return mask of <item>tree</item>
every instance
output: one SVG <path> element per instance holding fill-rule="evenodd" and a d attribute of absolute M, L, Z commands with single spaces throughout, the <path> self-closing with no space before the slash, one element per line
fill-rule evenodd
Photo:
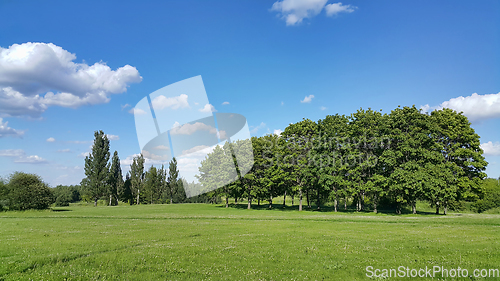
<path fill-rule="evenodd" d="M 170 161 L 169 166 L 169 174 L 167 178 L 167 191 L 169 195 L 170 199 L 170 204 L 174 203 L 173 202 L 173 198 L 177 191 L 179 187 L 180 181 L 179 176 L 179 172 L 177 166 L 177 161 L 175 157 Z"/>
<path fill-rule="evenodd" d="M 143 185 L 144 173 L 144 164 L 145 160 L 142 154 L 141 154 L 137 156 L 134 156 L 133 161 L 130 167 L 130 175 L 131 185 L 132 195 L 136 197 L 136 204 L 140 204 L 140 193 Z"/>
<path fill-rule="evenodd" d="M 0 178 L 0 210 L 1 212 L 4 208 L 8 207 L 8 194 L 9 192 L 8 187 L 4 180 L 5 179 Z"/>
<path fill-rule="evenodd" d="M 131 182 L 130 175 L 127 171 L 126 178 L 122 187 L 119 191 L 119 197 L 122 202 L 128 202 L 131 206 L 133 203 L 133 196 L 131 186 Z"/>
<path fill-rule="evenodd" d="M 122 187 L 124 182 L 121 168 L 120 163 L 120 159 L 116 150 L 113 155 L 108 177 L 107 194 L 109 197 L 109 205 L 110 207 L 113 203 L 116 204 L 118 203 L 118 192 Z M 114 203 L 113 201 L 114 198 Z"/>
<path fill-rule="evenodd" d="M 475 132 L 467 118 L 462 112 L 458 113 L 454 110 L 445 108 L 431 112 L 430 119 L 435 126 L 435 132 L 433 136 L 434 141 L 442 155 L 440 163 L 442 167 L 441 171 L 448 174 L 446 184 L 440 186 L 445 189 L 438 190 L 432 189 L 427 191 L 428 194 L 434 194 L 433 198 L 437 203 L 437 210 L 439 210 L 439 203 L 441 203 L 446 214 L 449 202 L 464 199 L 476 199 L 480 191 L 480 186 L 483 180 L 486 176 L 485 171 L 487 163 L 484 158 L 483 151 L 480 147 L 480 138 Z"/>
<path fill-rule="evenodd" d="M 16 210 L 39 209 L 47 209 L 55 200 L 51 189 L 44 183 L 40 177 L 34 174 L 29 174 L 20 172 L 16 172 L 11 175 L 8 185 L 9 193 L 9 209 Z"/>
<path fill-rule="evenodd" d="M 109 140 L 102 130 L 94 132 L 94 137 L 95 137 L 91 152 L 85 159 L 85 174 L 89 181 L 87 186 L 89 195 L 94 202 L 94 206 L 97 206 L 97 202 L 99 198 L 105 195 L 108 178 L 109 170 L 108 162 L 110 157 L 109 146 Z"/>

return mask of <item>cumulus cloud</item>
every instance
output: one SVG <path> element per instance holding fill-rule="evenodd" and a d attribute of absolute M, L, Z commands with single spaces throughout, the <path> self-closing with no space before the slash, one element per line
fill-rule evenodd
<path fill-rule="evenodd" d="M 158 96 L 157 97 L 153 99 L 152 104 L 154 109 L 157 110 L 161 110 L 167 108 L 173 109 L 174 110 L 180 108 L 189 108 L 188 97 L 188 95 L 184 94 L 179 95 L 181 96 L 171 97 L 166 97 L 162 95 Z"/>
<path fill-rule="evenodd" d="M 37 155 L 29 155 L 31 156 L 26 155 L 25 151 L 21 149 L 8 149 L 6 150 L 0 150 L 0 157 L 8 157 L 13 158 L 14 163 L 20 163 L 37 164 L 46 163 L 47 161 L 41 157 Z"/>
<path fill-rule="evenodd" d="M 84 63 L 75 63 L 76 55 L 69 52 L 58 46 L 51 43 L 30 43 L 15 44 L 7 48 L 0 48 L 0 115 L 7 116 L 20 116 L 25 115 L 38 118 L 49 106 L 58 106 L 74 108 L 84 105 L 91 105 L 109 102 L 111 94 L 125 93 L 129 84 L 141 82 L 142 78 L 136 68 L 128 65 L 113 70 L 102 61 L 91 65 Z"/>
<path fill-rule="evenodd" d="M 82 153 L 81 153 L 77 156 L 84 158 L 85 158 L 91 154 L 88 152 L 84 152 Z"/>
<path fill-rule="evenodd" d="M 230 103 L 226 101 L 221 104 L 223 105 L 229 105 Z"/>
<path fill-rule="evenodd" d="M 299 102 L 304 103 L 310 103 L 315 96 L 314 95 L 311 95 L 307 96 L 302 100 Z"/>
<path fill-rule="evenodd" d="M 354 12 L 357 7 L 349 5 L 344 5 L 340 2 L 336 3 L 334 3 L 326 5 L 325 8 L 327 16 L 331 16 L 344 12 L 346 13 L 350 13 Z"/>
<path fill-rule="evenodd" d="M 274 3 L 271 9 L 273 11 L 278 12 L 281 18 L 285 20 L 287 26 L 291 26 L 300 24 L 305 19 L 314 17 L 321 13 L 321 12 L 325 8 L 327 16 L 332 16 L 342 12 L 350 13 L 354 11 L 356 7 L 349 5 L 344 5 L 340 2 L 326 5 L 329 0 L 282 0 Z"/>
<path fill-rule="evenodd" d="M 481 144 L 481 148 L 484 152 L 485 155 L 500 156 L 500 142 L 496 142 L 494 143 L 490 141 L 489 142 Z"/>
<path fill-rule="evenodd" d="M 120 139 L 118 135 L 106 134 L 106 135 L 108 139 L 109 140 L 114 140 L 112 141 L 117 140 L 118 140 Z"/>
<path fill-rule="evenodd" d="M 214 112 L 218 112 L 217 111 L 214 106 L 210 104 L 206 104 L 203 108 L 198 111 L 206 113 Z"/>
<path fill-rule="evenodd" d="M 17 130 L 12 128 L 8 126 L 8 122 L 7 121 L 3 122 L 3 118 L 0 118 L 0 138 L 7 136 L 17 137 L 21 137 L 24 133 L 24 131 Z"/>
<path fill-rule="evenodd" d="M 430 106 L 427 104 L 421 107 L 422 111 L 427 112 L 432 111 L 436 109 L 449 108 L 457 111 L 458 112 L 462 112 L 472 121 L 474 121 L 500 117 L 500 93 L 495 94 L 491 94 L 479 95 L 475 93 L 470 96 L 453 98 L 447 101 L 445 101 L 438 106 Z"/>
<path fill-rule="evenodd" d="M 280 129 L 275 129 L 273 133 L 274 134 L 280 136 L 283 131 Z"/>
<path fill-rule="evenodd" d="M 55 138 L 51 137 L 46 140 L 48 142 L 55 142 Z"/>

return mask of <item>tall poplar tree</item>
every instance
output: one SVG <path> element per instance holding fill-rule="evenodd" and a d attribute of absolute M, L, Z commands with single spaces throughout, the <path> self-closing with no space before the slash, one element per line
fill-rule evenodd
<path fill-rule="evenodd" d="M 88 194 L 94 202 L 94 206 L 97 206 L 98 199 L 106 194 L 106 187 L 108 178 L 109 168 L 108 162 L 110 157 L 109 146 L 109 140 L 102 130 L 98 131 L 95 131 L 94 135 L 95 139 L 90 153 L 85 159 L 85 174 L 88 180 L 87 189 Z"/>

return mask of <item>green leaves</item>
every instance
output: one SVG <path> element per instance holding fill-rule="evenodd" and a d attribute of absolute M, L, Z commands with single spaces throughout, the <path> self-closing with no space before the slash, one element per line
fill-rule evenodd
<path fill-rule="evenodd" d="M 106 188 L 108 179 L 109 169 L 108 162 L 110 157 L 109 146 L 109 140 L 103 131 L 96 131 L 94 134 L 95 139 L 90 153 L 85 159 L 85 174 L 88 178 L 87 191 L 88 194 L 94 201 L 95 206 L 98 199 L 106 193 Z"/>

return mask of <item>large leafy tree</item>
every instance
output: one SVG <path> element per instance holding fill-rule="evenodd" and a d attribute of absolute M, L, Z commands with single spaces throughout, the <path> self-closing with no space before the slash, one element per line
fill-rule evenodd
<path fill-rule="evenodd" d="M 108 162 L 110 157 L 109 144 L 109 140 L 102 130 L 94 132 L 94 142 L 90 153 L 85 159 L 85 174 L 88 180 L 87 186 L 87 193 L 94 202 L 94 206 L 97 206 L 97 200 L 104 195 L 105 195 L 107 188 L 109 169 Z"/>
<path fill-rule="evenodd" d="M 431 112 L 430 119 L 435 128 L 433 136 L 439 152 L 441 152 L 440 173 L 446 175 L 444 184 L 435 186 L 435 187 L 425 191 L 439 211 L 439 204 L 442 205 L 445 215 L 449 203 L 456 200 L 469 199 L 476 199 L 480 189 L 481 182 L 487 175 L 484 173 L 487 163 L 484 158 L 482 149 L 480 147 L 480 137 L 475 132 L 466 116 L 451 109 L 446 108 Z"/>

